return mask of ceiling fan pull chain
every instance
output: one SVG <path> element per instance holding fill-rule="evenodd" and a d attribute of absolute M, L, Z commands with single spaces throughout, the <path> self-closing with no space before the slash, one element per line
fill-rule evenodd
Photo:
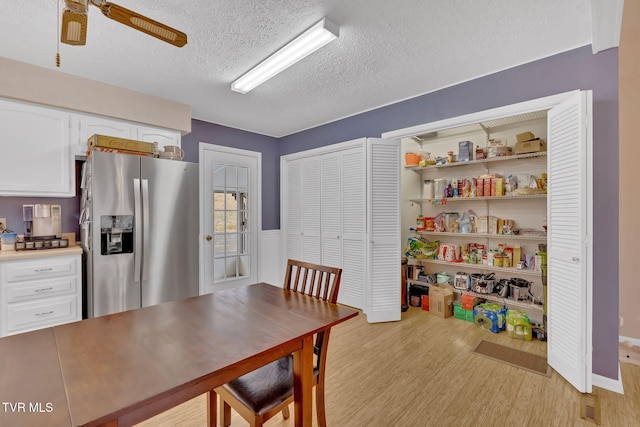
<path fill-rule="evenodd" d="M 55 58 L 56 67 L 60 68 L 60 52 L 59 54 L 60 40 L 57 33 L 56 35 L 57 45 L 57 50 Z M 60 26 L 60 0 L 58 0 L 57 5 L 57 26 L 56 31 L 59 33 L 61 29 Z"/>

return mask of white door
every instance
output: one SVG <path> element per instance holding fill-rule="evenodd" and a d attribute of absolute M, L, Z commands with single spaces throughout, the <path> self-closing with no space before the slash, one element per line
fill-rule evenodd
<path fill-rule="evenodd" d="M 339 295 L 339 302 L 356 308 L 365 309 L 367 266 L 366 258 L 367 250 L 367 223 L 366 204 L 367 198 L 365 145 L 341 151 L 341 181 L 342 230 L 341 234 L 343 270 Z"/>
<path fill-rule="evenodd" d="M 581 392 L 591 393 L 592 386 L 591 348 L 592 344 L 592 248 L 590 243 L 592 239 L 592 168 L 591 91 L 578 92 L 569 99 L 548 111 L 548 138 L 549 142 L 548 165 L 548 324 L 548 363 Z"/>
<path fill-rule="evenodd" d="M 401 314 L 401 274 L 400 199 L 400 141 L 368 138 L 367 156 L 368 196 L 369 252 L 368 260 L 369 286 L 367 298 L 367 319 L 369 323 L 400 320 Z"/>
<path fill-rule="evenodd" d="M 341 152 L 335 152 L 322 155 L 320 160 L 321 168 L 321 228 L 320 226 L 321 238 L 322 264 L 327 266 L 343 268 L 342 249 L 342 215 L 341 192 Z M 344 277 L 341 278 L 341 290 L 344 283 Z"/>
<path fill-rule="evenodd" d="M 200 223 L 201 235 L 200 264 L 200 293 L 204 294 L 223 289 L 255 283 L 258 279 L 258 234 L 261 227 L 261 189 L 259 177 L 261 176 L 261 153 L 207 144 L 200 143 Z"/>
<path fill-rule="evenodd" d="M 285 195 L 286 210 L 282 212 L 282 220 L 286 230 L 286 257 L 290 259 L 320 264 L 322 259 L 320 229 L 321 207 L 320 180 L 320 156 L 311 157 L 287 161 L 285 165 L 286 181 Z"/>

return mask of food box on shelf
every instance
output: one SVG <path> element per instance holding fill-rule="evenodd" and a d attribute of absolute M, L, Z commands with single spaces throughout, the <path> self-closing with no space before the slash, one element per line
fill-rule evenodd
<path fill-rule="evenodd" d="M 527 131 L 516 135 L 516 139 L 518 143 L 521 142 L 531 140 L 535 138 L 534 134 L 531 132 Z"/>
<path fill-rule="evenodd" d="M 439 284 L 431 285 L 429 289 L 429 312 L 439 317 L 445 318 L 453 316 L 453 291 L 451 286 Z"/>
<path fill-rule="evenodd" d="M 525 154 L 529 153 L 542 152 L 547 150 L 546 142 L 543 140 L 538 138 L 536 139 L 530 140 L 517 143 L 515 149 L 515 154 Z"/>
<path fill-rule="evenodd" d="M 460 141 L 459 144 L 458 161 L 462 162 L 466 161 L 473 160 L 473 143 L 470 141 Z"/>

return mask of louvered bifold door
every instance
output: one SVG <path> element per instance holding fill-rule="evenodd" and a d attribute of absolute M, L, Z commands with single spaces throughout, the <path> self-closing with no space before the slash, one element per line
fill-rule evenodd
<path fill-rule="evenodd" d="M 341 188 L 342 223 L 342 233 L 341 237 L 342 245 L 342 277 L 339 298 L 339 302 L 357 308 L 365 310 L 367 265 L 366 260 L 366 223 L 367 219 L 366 212 L 367 189 L 366 182 L 366 160 L 364 143 L 365 139 L 360 146 L 341 151 L 341 173 L 342 177 Z"/>
<path fill-rule="evenodd" d="M 581 392 L 591 392 L 592 380 L 591 364 L 592 306 L 592 253 L 590 241 L 592 234 L 592 160 L 591 92 L 578 92 L 569 99 L 548 111 L 548 219 L 548 305 L 548 363 L 561 375 Z"/>
<path fill-rule="evenodd" d="M 320 159 L 321 171 L 321 201 L 320 205 L 321 213 L 321 245 L 322 257 L 321 264 L 327 266 L 342 268 L 342 244 L 341 240 L 342 226 L 341 187 L 341 156 L 339 151 L 322 155 Z"/>
<path fill-rule="evenodd" d="M 368 198 L 369 253 L 368 262 L 369 291 L 367 297 L 367 319 L 370 323 L 400 320 L 400 296 L 401 288 L 400 263 L 401 259 L 400 250 L 400 153 L 399 141 L 368 138 L 367 152 Z"/>
<path fill-rule="evenodd" d="M 321 255 L 320 222 L 321 214 L 320 205 L 321 201 L 320 196 L 320 160 L 317 156 L 302 159 L 301 179 L 302 183 L 302 192 L 301 196 L 302 202 L 302 255 L 298 254 L 292 258 L 311 263 L 321 264 Z"/>

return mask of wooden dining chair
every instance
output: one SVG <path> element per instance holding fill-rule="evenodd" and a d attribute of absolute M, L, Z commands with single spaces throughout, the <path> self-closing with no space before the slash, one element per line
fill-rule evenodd
<path fill-rule="evenodd" d="M 284 420 L 289 418 L 289 405 L 294 401 L 293 367 L 293 355 L 288 355 L 215 389 L 220 398 L 220 416 L 221 426 L 228 427 L 231 423 L 231 407 L 254 427 L 260 426 L 273 416 L 282 411 Z M 284 289 L 302 293 L 332 303 L 336 303 L 340 284 L 342 269 L 330 267 L 292 260 L 288 260 L 284 282 Z M 316 334 L 314 345 L 314 383 L 316 390 L 316 406 L 317 422 L 319 427 L 326 426 L 324 398 L 324 384 L 327 346 L 329 341 L 330 329 Z"/>

